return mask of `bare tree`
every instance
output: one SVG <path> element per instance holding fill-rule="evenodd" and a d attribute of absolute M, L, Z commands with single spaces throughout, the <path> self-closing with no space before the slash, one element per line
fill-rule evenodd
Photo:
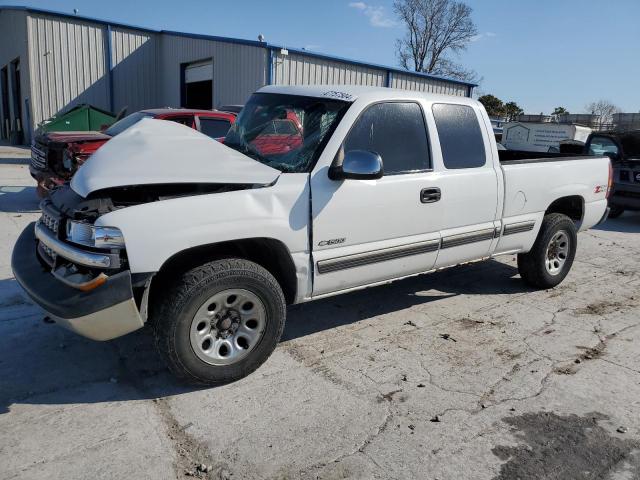
<path fill-rule="evenodd" d="M 613 120 L 613 114 L 620 112 L 619 108 L 611 102 L 607 100 L 602 99 L 595 102 L 589 104 L 584 108 L 592 114 L 598 116 L 598 126 L 602 128 L 603 125 L 611 124 Z"/>
<path fill-rule="evenodd" d="M 396 41 L 398 60 L 404 68 L 422 72 L 456 78 L 469 81 L 478 79 L 474 71 L 466 69 L 452 61 L 448 56 L 458 54 L 466 49 L 468 45 L 478 34 L 477 29 L 471 18 L 472 9 L 463 2 L 452 0 L 394 0 L 394 10 L 407 29 L 405 37 Z"/>

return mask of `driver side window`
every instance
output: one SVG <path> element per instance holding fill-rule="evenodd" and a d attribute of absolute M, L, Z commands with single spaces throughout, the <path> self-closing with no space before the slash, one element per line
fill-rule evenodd
<path fill-rule="evenodd" d="M 375 104 L 367 108 L 361 115 L 351 129 L 344 142 L 344 153 L 354 150 L 364 150 L 378 153 L 382 159 L 384 174 L 389 175 L 407 173 L 427 170 L 431 168 L 427 135 L 427 131 L 421 107 L 417 103 L 409 102 L 390 102 Z"/>

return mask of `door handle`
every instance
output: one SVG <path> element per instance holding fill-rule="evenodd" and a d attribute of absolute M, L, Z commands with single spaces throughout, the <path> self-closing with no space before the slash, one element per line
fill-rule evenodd
<path fill-rule="evenodd" d="M 441 190 L 436 187 L 431 188 L 425 188 L 421 190 L 420 195 L 420 199 L 421 203 L 433 203 L 439 201 L 441 198 Z"/>

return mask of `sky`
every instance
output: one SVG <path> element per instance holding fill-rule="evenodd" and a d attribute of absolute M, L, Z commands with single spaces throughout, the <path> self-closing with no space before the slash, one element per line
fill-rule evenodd
<path fill-rule="evenodd" d="M 482 79 L 476 92 L 493 94 L 505 101 L 515 101 L 528 113 L 549 113 L 557 106 L 563 106 L 573 113 L 585 113 L 587 103 L 601 99 L 609 100 L 625 112 L 640 112 L 640 0 L 465 0 L 473 9 L 472 17 L 480 33 L 456 61 L 476 71 Z M 79 15 L 154 28 L 251 39 L 263 34 L 266 42 L 398 67 L 395 42 L 405 31 L 393 13 L 393 0 L 236 0 L 232 1 L 206 0 L 31 0 L 0 0 L 0 4 L 23 5 L 71 13 L 77 7 Z"/>

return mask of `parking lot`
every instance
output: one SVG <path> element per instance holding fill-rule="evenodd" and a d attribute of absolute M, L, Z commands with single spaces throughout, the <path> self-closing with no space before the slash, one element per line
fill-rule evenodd
<path fill-rule="evenodd" d="M 156 356 L 150 335 L 143 330 L 114 341 L 96 344 L 43 321 L 43 313 L 25 297 L 11 275 L 11 249 L 20 231 L 39 216 L 34 183 L 28 174 L 27 150 L 0 148 L 0 479 L 169 478 L 195 477 L 217 479 L 288 478 L 563 479 L 640 479 L 640 291 L 640 214 L 627 213 L 579 236 L 578 254 L 571 273 L 558 289 L 534 292 L 521 283 L 513 256 L 466 265 L 371 289 L 290 308 L 284 336 L 274 355 L 257 372 L 238 382 L 218 388 L 196 389 L 177 384 Z"/>

